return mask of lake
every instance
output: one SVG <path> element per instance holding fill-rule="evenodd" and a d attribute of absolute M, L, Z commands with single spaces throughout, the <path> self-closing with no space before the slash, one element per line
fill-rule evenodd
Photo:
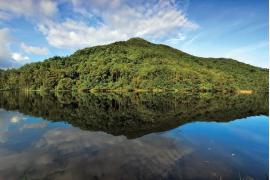
<path fill-rule="evenodd" d="M 0 92 L 0 179 L 118 179 L 239 179 L 268 179 L 268 162 L 269 158 L 268 149 L 268 118 L 268 94 L 237 95 L 233 94 L 187 94 L 181 95 L 174 93 L 127 93 L 123 94 L 107 93 L 94 94 L 90 93 L 75 94 L 69 93 L 36 93 Z"/>

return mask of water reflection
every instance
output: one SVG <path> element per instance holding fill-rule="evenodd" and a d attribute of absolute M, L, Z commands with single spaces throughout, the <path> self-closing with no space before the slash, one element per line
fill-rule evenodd
<path fill-rule="evenodd" d="M 254 115 L 268 115 L 268 94 L 241 95 L 229 94 L 199 94 L 195 95 L 163 94 L 136 94 L 132 93 L 128 94 L 85 94 L 73 95 L 69 93 L 59 94 L 38 94 L 34 93 L 28 94 L 23 94 L 16 92 L 1 92 L 0 107 L 10 110 L 15 110 L 30 115 L 43 118 L 52 121 L 65 121 L 73 125 L 82 129 L 94 131 L 103 131 L 115 135 L 123 135 L 129 138 L 135 138 L 153 132 L 165 131 L 183 124 L 194 121 L 216 121 L 225 122 L 236 119 Z"/>
<path fill-rule="evenodd" d="M 105 95 L 85 94 L 73 96 L 69 94 L 55 95 L 49 94 L 45 95 L 33 94 L 28 95 L 5 93 L 1 95 L 0 106 L 5 109 L 0 109 L 0 179 L 246 179 L 250 178 L 259 179 L 268 179 L 268 123 L 267 110 L 268 100 L 263 96 L 254 95 L 250 96 L 211 96 L 207 95 L 187 96 L 182 96 L 171 94 L 163 94 L 151 95 L 147 94 Z"/>

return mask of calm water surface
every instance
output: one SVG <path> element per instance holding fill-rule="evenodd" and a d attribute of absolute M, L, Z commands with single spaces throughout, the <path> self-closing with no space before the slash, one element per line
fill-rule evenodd
<path fill-rule="evenodd" d="M 1 93 L 0 106 L 0 179 L 268 179 L 268 95 L 196 95 L 154 94 L 128 94 L 124 95 L 110 94 L 85 94 L 81 95 L 61 94 L 56 95 L 50 94 L 25 94 L 5 92 Z"/>

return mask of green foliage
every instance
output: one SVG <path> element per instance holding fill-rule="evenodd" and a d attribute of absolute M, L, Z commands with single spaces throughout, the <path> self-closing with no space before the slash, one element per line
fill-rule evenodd
<path fill-rule="evenodd" d="M 4 70 L 0 70 L 0 89 L 5 90 L 11 89 L 46 90 L 94 90 L 124 90 L 128 91 L 133 90 L 161 90 L 194 91 L 201 91 L 206 92 L 247 90 L 260 91 L 268 91 L 268 69 L 264 69 L 241 63 L 231 59 L 215 58 L 204 58 L 196 57 L 164 45 L 154 44 L 139 38 L 133 38 L 127 41 L 116 42 L 108 45 L 98 46 L 82 49 L 67 57 L 55 57 L 48 59 L 43 62 L 28 64 L 18 69 Z"/>
<path fill-rule="evenodd" d="M 101 93 L 94 94 L 90 93 L 61 92 L 42 94 L 35 92 L 5 91 L 0 93 L 0 107 L 9 110 L 16 110 L 28 115 L 40 117 L 52 121 L 66 121 L 74 126 L 84 129 L 94 131 L 104 131 L 111 134 L 118 135 L 124 135 L 130 138 L 138 137 L 148 133 L 164 131 L 192 121 L 222 121 L 226 122 L 231 120 L 243 118 L 256 115 L 268 115 L 268 94 L 261 93 L 249 95 L 229 93 L 230 94 L 218 93 L 195 93 L 190 94 L 174 93 Z"/>
<path fill-rule="evenodd" d="M 56 89 L 61 91 L 66 90 L 72 90 L 72 87 L 74 83 L 72 79 L 70 78 L 64 78 L 59 81 L 57 86 Z"/>

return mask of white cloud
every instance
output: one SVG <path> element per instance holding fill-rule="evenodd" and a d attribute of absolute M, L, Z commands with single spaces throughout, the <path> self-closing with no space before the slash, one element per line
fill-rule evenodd
<path fill-rule="evenodd" d="M 114 41 L 125 40 L 131 37 L 143 37 L 150 40 L 155 39 L 175 38 L 180 32 L 182 28 L 196 28 L 197 24 L 189 21 L 184 12 L 183 6 L 188 0 L 177 1 L 173 0 L 150 0 L 146 2 L 142 0 L 134 2 L 126 0 L 91 0 L 87 1 L 81 0 L 71 0 L 73 1 L 63 0 L 56 1 L 50 0 L 42 0 L 38 1 L 32 0 L 12 0 L 8 1 L 0 1 L 0 18 L 5 19 L 9 19 L 13 17 L 25 17 L 32 20 L 38 24 L 38 28 L 45 36 L 49 44 L 55 47 L 62 48 L 79 48 L 101 44 L 109 43 Z M 28 46 L 25 44 L 21 46 L 27 53 L 31 53 L 43 55 L 47 53 L 44 48 Z M 68 20 L 66 14 L 59 14 L 58 6 L 64 3 L 71 8 L 71 15 Z M 58 14 L 60 18 L 56 18 Z"/>
<path fill-rule="evenodd" d="M 30 61 L 29 57 L 22 55 L 21 53 L 13 52 L 10 50 L 10 46 L 13 41 L 12 37 L 11 39 L 10 30 L 7 28 L 2 28 L 4 29 L 0 29 L 0 68 L 5 68 L 3 69 L 10 68 L 14 68 L 18 67 L 23 64 L 26 63 L 30 62 Z"/>
<path fill-rule="evenodd" d="M 56 2 L 51 0 L 42 0 L 38 1 L 34 0 L 24 0 L 26 1 L 16 0 L 4 1 L 0 0 L 0 20 L 6 21 L 16 17 L 24 17 L 31 20 L 31 22 L 40 22 L 38 23 L 44 22 L 48 19 L 52 18 L 58 11 Z M 18 67 L 24 63 L 30 62 L 29 58 L 20 53 L 12 52 L 10 46 L 16 44 L 16 41 L 11 37 L 9 28 L 2 28 L 0 31 L 0 68 L 9 68 Z M 24 46 L 25 50 L 31 53 L 42 54 L 42 55 L 47 53 L 47 49 L 37 47 L 30 47 Z"/>
<path fill-rule="evenodd" d="M 63 0 L 56 1 L 50 0 L 28 0 L 22 1 L 20 0 L 0 1 L 0 19 L 7 20 L 17 17 L 23 17 L 30 21 L 30 23 L 35 23 L 39 31 L 43 34 L 50 45 L 59 48 L 75 49 L 102 44 L 105 44 L 121 40 L 125 40 L 132 37 L 142 37 L 150 40 L 163 41 L 169 38 L 173 41 L 177 41 L 186 38 L 181 33 L 183 28 L 193 29 L 199 26 L 191 21 L 185 16 L 184 4 L 190 0 L 183 0 L 179 1 L 173 0 L 149 0 L 146 2 L 143 0 L 137 0 L 136 2 L 125 0 L 91 0 L 87 1 L 81 0 L 71 0 L 73 1 Z M 21 43 L 21 48 L 27 54 L 48 55 L 48 49 L 44 47 L 36 47 Z M 24 63 L 29 61 L 29 57 L 17 52 L 11 53 L 9 48 L 4 48 L 7 52 L 9 58 L 16 63 Z M 71 10 L 68 16 L 57 8 L 65 3 L 65 11 Z"/>
<path fill-rule="evenodd" d="M 48 49 L 45 47 L 41 47 L 29 46 L 24 43 L 21 43 L 21 47 L 26 53 L 30 53 L 40 55 L 47 55 L 48 53 Z"/>
<path fill-rule="evenodd" d="M 106 26 L 104 26 L 97 28 L 89 26 L 83 22 L 78 22 L 71 20 L 67 20 L 64 22 L 59 24 L 57 23 L 52 22 L 48 23 L 45 25 L 40 25 L 39 27 L 40 31 L 44 33 L 47 37 L 46 37 L 48 42 L 53 46 L 60 48 L 79 48 L 91 45 L 94 45 L 107 43 L 118 40 L 122 40 L 127 38 L 127 34 L 122 34 L 118 31 L 117 30 L 113 31 L 111 30 Z"/>
<path fill-rule="evenodd" d="M 186 37 L 184 34 L 180 33 L 176 36 L 176 37 L 168 39 L 167 41 L 166 39 L 166 43 L 172 44 L 173 45 L 177 44 L 181 41 L 183 41 L 187 38 Z"/>
<path fill-rule="evenodd" d="M 12 58 L 16 61 L 21 63 L 25 63 L 29 62 L 30 58 L 29 60 L 29 57 L 21 55 L 23 54 L 17 53 L 12 53 Z"/>
<path fill-rule="evenodd" d="M 0 68 L 1 68 L 17 67 L 19 65 L 19 63 L 12 59 L 12 55 L 10 50 L 9 47 L 11 43 L 12 39 L 10 35 L 10 32 L 8 28 L 4 28 L 0 29 Z"/>
<path fill-rule="evenodd" d="M 53 21 L 48 21 L 39 25 L 39 29 L 46 37 L 50 45 L 60 48 L 78 48 L 100 44 L 108 43 L 114 41 L 127 39 L 128 38 L 137 36 L 149 39 L 161 39 L 169 37 L 174 37 L 178 35 L 182 28 L 197 28 L 196 24 L 189 21 L 180 8 L 178 7 L 176 2 L 172 1 L 167 1 L 161 0 L 157 1 L 149 1 L 146 3 L 142 1 L 138 1 L 138 4 L 130 4 L 130 2 L 123 0 L 113 0 L 115 1 L 102 0 L 98 1 L 94 0 L 87 1 L 73 0 L 74 11 L 90 17 L 95 21 L 95 25 L 91 25 L 86 21 L 79 21 L 68 19 L 60 23 Z"/>
<path fill-rule="evenodd" d="M 49 16 L 50 17 L 56 14 L 58 10 L 57 5 L 57 3 L 53 1 L 47 0 L 42 0 L 38 5 L 39 11 L 41 11 L 45 16 Z"/>
<path fill-rule="evenodd" d="M 23 0 L 25 1 L 17 0 L 8 0 L 10 1 L 1 0 L 0 3 L 0 14 L 5 15 L 3 14 L 8 14 L 10 18 L 11 17 L 22 16 L 35 19 L 38 18 L 38 19 L 43 18 L 52 17 L 56 14 L 58 10 L 56 2 L 51 0 L 38 0 L 40 1 L 32 0 Z"/>

